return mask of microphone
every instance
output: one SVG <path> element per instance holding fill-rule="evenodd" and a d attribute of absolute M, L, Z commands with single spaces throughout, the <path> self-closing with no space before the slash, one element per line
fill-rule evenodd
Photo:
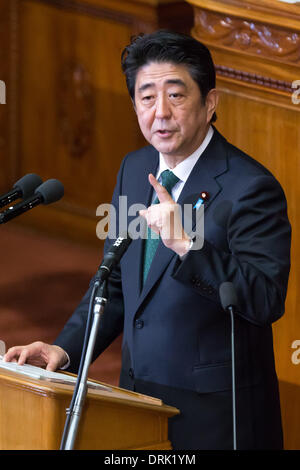
<path fill-rule="evenodd" d="M 236 293 L 234 285 L 230 282 L 224 282 L 220 285 L 219 292 L 220 298 L 223 309 L 230 312 L 231 320 L 231 345 L 232 367 L 232 406 L 233 410 L 232 414 L 233 422 L 233 449 L 237 450 L 236 420 L 236 396 L 235 373 L 235 352 L 234 345 L 235 347 L 234 334 L 234 315 L 238 302 Z"/>
<path fill-rule="evenodd" d="M 100 281 L 100 283 L 107 279 L 111 272 L 113 268 L 117 265 L 124 254 L 128 248 L 132 240 L 128 233 L 126 233 L 119 236 L 109 249 L 102 262 L 98 269 L 96 276 L 96 281 Z"/>
<path fill-rule="evenodd" d="M 19 179 L 13 186 L 13 189 L 6 193 L 0 196 L 0 208 L 1 208 L 12 202 L 17 199 L 22 198 L 26 199 L 31 196 L 34 191 L 38 186 L 42 184 L 42 179 L 38 175 L 31 173 L 33 174 L 28 174 Z"/>
<path fill-rule="evenodd" d="M 229 310 L 236 307 L 238 302 L 237 301 L 237 297 L 236 292 L 234 286 L 231 282 L 224 282 L 220 285 L 219 292 L 220 298 L 222 306 L 225 311 L 229 308 Z"/>
<path fill-rule="evenodd" d="M 0 224 L 5 223 L 14 218 L 32 209 L 38 205 L 41 204 L 47 205 L 57 201 L 63 197 L 64 193 L 64 188 L 61 182 L 55 179 L 49 179 L 36 188 L 33 195 L 27 199 L 10 207 L 0 214 Z"/>

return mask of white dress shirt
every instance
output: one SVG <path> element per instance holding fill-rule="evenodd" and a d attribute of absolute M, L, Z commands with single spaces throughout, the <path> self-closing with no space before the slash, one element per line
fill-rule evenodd
<path fill-rule="evenodd" d="M 158 170 L 156 174 L 156 178 L 161 184 L 161 173 L 167 169 L 173 172 L 179 179 L 179 180 L 174 186 L 172 190 L 172 197 L 175 202 L 177 201 L 182 190 L 190 174 L 196 163 L 210 142 L 214 132 L 212 126 L 210 126 L 205 138 L 195 152 L 186 158 L 175 167 L 172 169 L 168 167 L 164 159 L 163 155 L 159 152 L 159 165 Z M 153 200 L 154 200 L 156 196 L 154 193 Z"/>

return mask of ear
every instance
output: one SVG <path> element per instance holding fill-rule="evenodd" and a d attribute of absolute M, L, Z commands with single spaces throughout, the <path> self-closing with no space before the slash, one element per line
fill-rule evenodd
<path fill-rule="evenodd" d="M 206 98 L 207 121 L 207 123 L 210 122 L 213 115 L 218 105 L 219 99 L 219 94 L 217 90 L 217 89 L 214 88 L 209 91 Z"/>

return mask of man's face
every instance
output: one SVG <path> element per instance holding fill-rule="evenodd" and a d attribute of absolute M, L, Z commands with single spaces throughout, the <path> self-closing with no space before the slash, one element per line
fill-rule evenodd
<path fill-rule="evenodd" d="M 203 104 L 201 93 L 197 84 L 192 78 L 186 66 L 169 63 L 162 63 L 152 62 L 140 68 L 137 74 L 135 86 L 135 108 L 141 130 L 146 140 L 154 146 L 169 162 L 178 163 L 190 155 L 199 147 L 207 132 L 210 121 L 217 104 L 217 96 L 215 88 L 208 93 L 205 104 Z"/>

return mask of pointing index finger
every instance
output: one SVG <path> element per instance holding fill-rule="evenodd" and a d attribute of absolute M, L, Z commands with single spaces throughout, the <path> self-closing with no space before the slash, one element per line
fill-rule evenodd
<path fill-rule="evenodd" d="M 150 173 L 149 176 L 149 181 L 152 186 L 154 189 L 160 202 L 169 202 L 174 200 L 172 198 L 166 189 L 161 185 L 153 175 L 153 174 Z"/>

